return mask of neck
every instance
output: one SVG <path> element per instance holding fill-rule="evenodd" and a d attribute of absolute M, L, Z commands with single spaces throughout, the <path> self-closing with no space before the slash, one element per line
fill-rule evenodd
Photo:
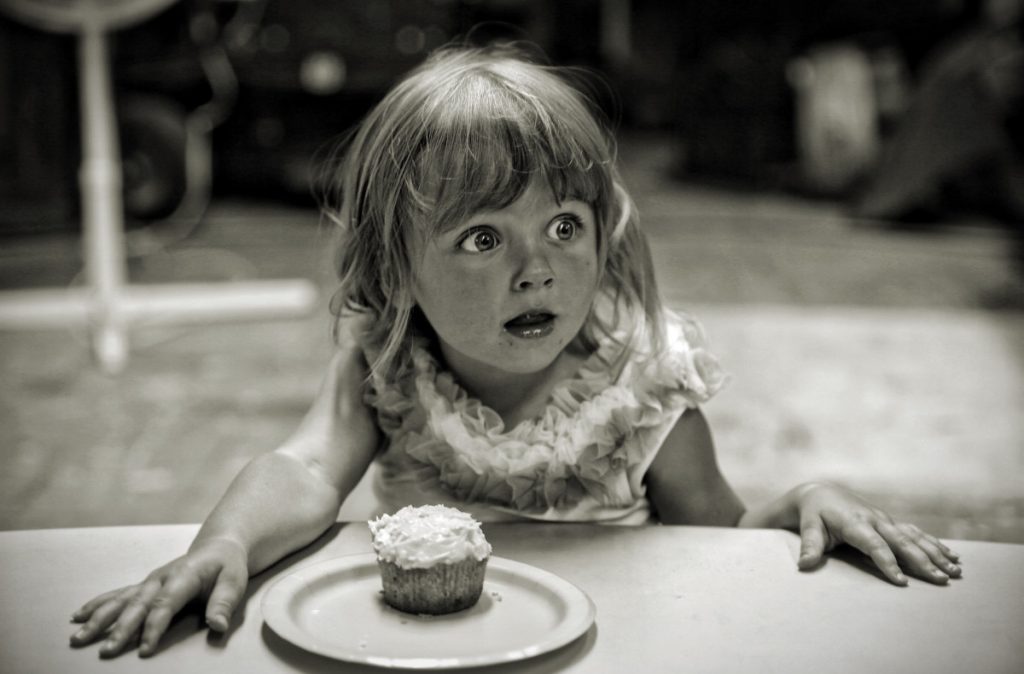
<path fill-rule="evenodd" d="M 561 381 L 574 375 L 584 358 L 564 350 L 546 369 L 529 373 L 510 373 L 490 366 L 474 363 L 470 366 L 457 362 L 447 354 L 443 354 L 449 368 L 464 389 L 500 415 L 508 429 L 523 421 L 539 416 L 547 404 L 552 389 Z"/>

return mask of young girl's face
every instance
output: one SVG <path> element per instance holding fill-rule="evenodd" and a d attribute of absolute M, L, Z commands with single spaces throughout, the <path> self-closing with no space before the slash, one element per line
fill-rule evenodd
<path fill-rule="evenodd" d="M 480 212 L 454 227 L 444 227 L 433 240 L 416 242 L 415 251 L 413 296 L 437 335 L 443 355 L 454 374 L 471 381 L 491 376 L 497 384 L 503 375 L 538 373 L 553 364 L 581 330 L 594 300 L 598 281 L 597 226 L 592 208 L 585 202 L 570 200 L 558 203 L 547 186 L 535 180 L 519 199 L 501 210 Z"/>

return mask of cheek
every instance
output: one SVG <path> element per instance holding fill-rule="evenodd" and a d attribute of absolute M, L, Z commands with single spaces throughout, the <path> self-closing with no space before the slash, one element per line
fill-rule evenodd
<path fill-rule="evenodd" d="M 431 276 L 418 283 L 415 293 L 417 303 L 425 314 L 436 332 L 447 337 L 457 337 L 470 331 L 477 325 L 486 321 L 488 317 L 488 309 L 497 305 L 493 287 L 494 280 L 491 275 L 484 273 L 475 273 L 471 271 L 450 269 L 443 271 L 434 271 Z"/>
<path fill-rule="evenodd" d="M 565 259 L 565 267 L 562 273 L 563 278 L 569 279 L 582 290 L 595 287 L 598 275 L 598 263 L 596 254 L 589 251 L 582 251 L 577 255 L 570 256 Z"/>

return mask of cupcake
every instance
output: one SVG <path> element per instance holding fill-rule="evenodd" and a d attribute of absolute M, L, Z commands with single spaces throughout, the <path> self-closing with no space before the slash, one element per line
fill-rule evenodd
<path fill-rule="evenodd" d="M 384 600 L 390 607 L 409 613 L 438 615 L 459 611 L 473 606 L 479 599 L 482 589 L 486 565 L 491 549 L 477 521 L 463 511 L 440 505 L 407 506 L 392 515 L 384 515 L 368 522 L 382 578 Z"/>

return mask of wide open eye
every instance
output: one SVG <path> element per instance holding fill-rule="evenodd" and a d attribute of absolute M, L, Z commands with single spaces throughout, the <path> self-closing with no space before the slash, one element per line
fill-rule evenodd
<path fill-rule="evenodd" d="M 496 232 L 487 227 L 474 227 L 467 232 L 458 242 L 458 247 L 463 250 L 468 252 L 477 253 L 486 252 L 496 247 L 501 242 Z"/>
<path fill-rule="evenodd" d="M 552 238 L 562 241 L 568 241 L 576 237 L 582 225 L 580 218 L 571 214 L 564 214 L 557 217 L 548 227 L 547 234 Z"/>

